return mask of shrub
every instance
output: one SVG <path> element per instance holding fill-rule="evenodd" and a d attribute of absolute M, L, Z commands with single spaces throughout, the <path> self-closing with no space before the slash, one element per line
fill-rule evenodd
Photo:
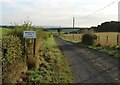
<path fill-rule="evenodd" d="M 6 63 L 14 63 L 12 62 L 16 60 L 14 59 L 21 57 L 22 55 L 22 48 L 23 48 L 21 44 L 20 45 L 21 40 L 17 37 L 12 35 L 6 36 L 7 35 L 3 36 L 2 43 L 2 47 L 3 57 L 2 58 L 3 64 Z"/>
<path fill-rule="evenodd" d="M 22 45 L 24 43 L 23 32 L 26 30 L 32 30 L 33 29 L 31 25 L 31 22 L 24 21 L 22 25 L 18 26 L 16 26 L 13 30 L 6 34 L 9 35 L 13 35 L 19 37 L 19 40 L 20 38 Z"/>
<path fill-rule="evenodd" d="M 85 32 L 82 36 L 82 42 L 86 44 L 91 45 L 95 44 L 95 39 L 96 41 L 97 37 L 94 33 L 93 30 L 89 30 Z"/>

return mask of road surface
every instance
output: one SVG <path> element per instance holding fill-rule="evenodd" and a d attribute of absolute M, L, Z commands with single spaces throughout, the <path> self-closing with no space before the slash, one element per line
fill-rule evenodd
<path fill-rule="evenodd" d="M 94 51 L 84 47 L 84 46 L 80 44 L 76 44 L 65 41 L 60 39 L 61 38 L 55 37 L 55 39 L 59 45 L 64 55 L 68 61 L 69 64 L 71 68 L 74 79 L 74 83 L 119 83 L 119 71 L 118 73 L 120 64 L 118 61 L 119 60 L 113 59 L 109 56 L 105 54 L 99 53 L 101 52 Z"/>

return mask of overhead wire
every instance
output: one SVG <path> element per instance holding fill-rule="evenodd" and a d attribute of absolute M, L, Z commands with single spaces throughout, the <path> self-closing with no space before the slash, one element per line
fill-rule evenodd
<path fill-rule="evenodd" d="M 111 3 L 98 10 L 85 16 L 86 17 L 94 15 L 99 12 L 103 10 L 112 5 L 116 2 L 118 1 L 119 3 L 119 0 L 116 0 Z"/>

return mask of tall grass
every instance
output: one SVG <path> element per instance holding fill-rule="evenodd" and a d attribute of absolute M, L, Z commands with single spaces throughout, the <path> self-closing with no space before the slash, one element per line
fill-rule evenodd
<path fill-rule="evenodd" d="M 71 71 L 68 64 L 66 62 L 65 58 L 64 58 L 62 53 L 59 48 L 56 42 L 53 37 L 51 37 L 47 39 L 43 46 L 42 51 L 41 49 L 41 54 L 40 61 L 41 63 L 39 67 L 39 70 L 31 70 L 29 71 L 30 75 L 30 79 L 29 81 L 36 83 L 68 83 L 73 82 L 72 78 Z"/>

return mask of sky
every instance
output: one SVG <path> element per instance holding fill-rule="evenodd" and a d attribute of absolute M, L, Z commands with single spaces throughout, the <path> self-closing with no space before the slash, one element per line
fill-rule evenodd
<path fill-rule="evenodd" d="M 40 26 L 51 26 L 72 27 L 72 19 L 74 16 L 75 20 L 75 27 L 87 27 L 96 26 L 104 22 L 109 21 L 118 21 L 118 1 L 120 0 L 3 0 L 1 1 L 0 2 L 0 15 L 1 25 L 9 25 L 17 23 L 18 24 L 26 20 L 28 20 L 32 21 L 33 25 Z M 96 11 L 101 9 L 110 4 L 115 1 L 115 3 L 96 13 Z"/>

